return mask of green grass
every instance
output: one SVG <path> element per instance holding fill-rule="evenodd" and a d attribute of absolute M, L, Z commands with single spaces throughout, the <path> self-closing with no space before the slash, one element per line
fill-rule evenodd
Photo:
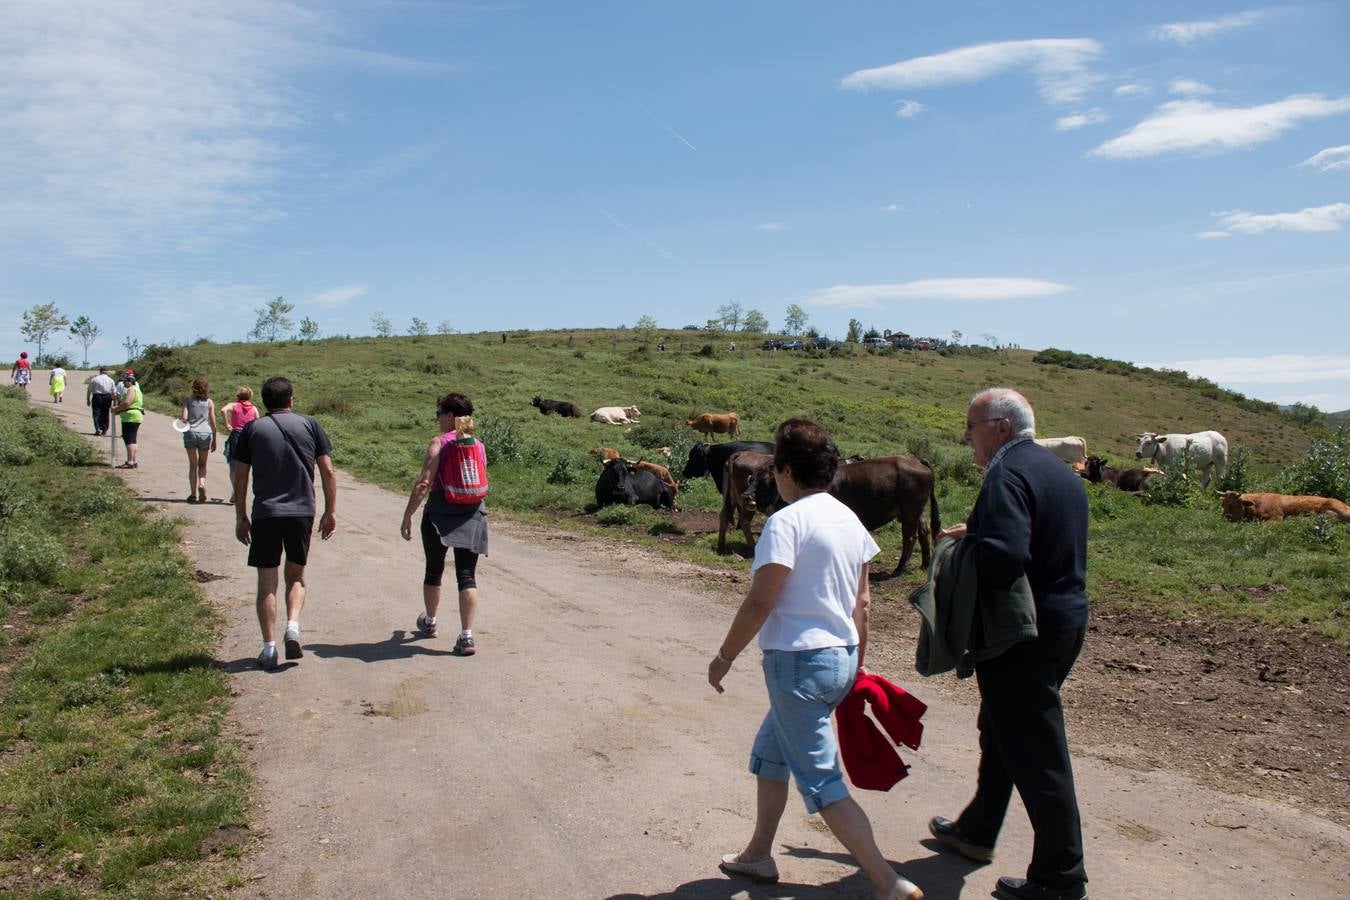
<path fill-rule="evenodd" d="M 87 444 L 45 411 L 27 410 L 21 393 L 0 389 L 0 454 L 24 456 L 15 449 L 29 448 L 28 463 L 0 467 L 0 623 L 5 624 L 0 652 L 11 670 L 0 685 L 0 895 L 73 896 L 109 892 L 151 896 L 196 895 L 231 878 L 230 866 L 203 855 L 201 840 L 221 825 L 247 823 L 248 768 L 236 744 L 221 733 L 229 695 L 227 676 L 213 661 L 220 622 L 204 601 L 179 550 L 177 521 L 148 518 L 119 479 L 84 465 L 93 459 Z"/>
<path fill-rule="evenodd" d="M 943 524 L 964 520 L 978 491 L 980 477 L 959 439 L 969 396 L 982 387 L 1005 384 L 1025 392 L 1037 410 L 1039 434 L 1085 436 L 1090 452 L 1130 465 L 1139 432 L 1217 429 L 1246 454 L 1246 490 L 1279 490 L 1278 472 L 1303 455 L 1317 431 L 1202 382 L 1189 383 L 1175 374 L 1034 364 L 1035 352 L 971 350 L 949 355 L 913 351 L 762 352 L 755 337 L 737 335 L 738 352 L 701 333 L 666 330 L 651 338 L 666 343 L 666 353 L 648 350 L 634 331 L 577 331 L 490 334 L 356 339 L 157 348 L 135 363 L 152 407 L 173 414 L 193 376 L 206 375 L 220 405 L 239 383 L 257 388 L 271 374 L 286 374 L 296 382 L 296 409 L 318 415 L 334 440 L 336 464 L 362 478 L 398 491 L 408 490 L 434 427 L 435 398 L 453 389 L 472 395 L 491 463 L 492 509 L 530 520 L 623 536 L 711 566 L 744 568 L 714 553 L 716 534 L 673 534 L 666 514 L 637 511 L 586 517 L 599 467 L 585 453 L 600 445 L 660 461 L 654 448 L 673 447 L 670 468 L 678 475 L 695 437 L 682 422 L 701 411 L 738 411 L 746 439 L 768 439 L 779 422 L 792 414 L 812 417 L 828 429 L 844 453 L 921 455 L 935 466 Z M 1344 616 L 1347 598 L 1343 529 L 1324 540 L 1308 536 L 1299 520 L 1254 529 L 1223 521 L 1212 498 L 1179 508 L 1144 506 L 1134 497 L 1095 497 L 1090 584 L 1098 604 L 1144 604 L 1170 612 L 1308 625 L 1340 640 L 1350 639 Z M 634 404 L 642 409 L 641 425 L 630 429 L 540 415 L 529 403 L 535 394 L 575 402 L 586 412 L 601 405 Z M 680 491 L 681 508 L 717 511 L 721 501 L 707 478 Z M 901 548 L 898 527 L 880 529 L 881 568 L 892 568 Z M 902 598 L 917 574 L 879 588 L 879 598 Z M 748 550 L 736 531 L 727 546 L 741 555 Z"/>

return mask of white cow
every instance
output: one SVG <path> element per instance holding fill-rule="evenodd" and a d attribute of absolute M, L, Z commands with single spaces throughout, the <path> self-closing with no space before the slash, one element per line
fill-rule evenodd
<path fill-rule="evenodd" d="M 590 416 L 590 420 L 605 424 L 618 425 L 631 424 L 637 421 L 640 415 L 639 409 L 635 406 L 620 407 L 615 406 L 597 408 Z"/>
<path fill-rule="evenodd" d="M 1057 457 L 1071 465 L 1077 464 L 1086 465 L 1086 442 L 1084 438 L 1075 436 L 1054 438 L 1041 438 L 1035 439 L 1036 443 L 1049 450 Z"/>
<path fill-rule="evenodd" d="M 1192 463 L 1202 474 L 1202 489 L 1208 489 L 1212 470 L 1219 479 L 1226 473 L 1228 446 L 1227 439 L 1217 431 L 1210 430 L 1191 434 L 1167 434 L 1163 435 L 1147 432 L 1140 436 L 1136 458 L 1150 460 L 1165 469 L 1172 463 L 1181 461 L 1187 450 Z"/>

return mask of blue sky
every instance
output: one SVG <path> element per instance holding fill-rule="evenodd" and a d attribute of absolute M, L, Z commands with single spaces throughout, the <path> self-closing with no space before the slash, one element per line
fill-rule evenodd
<path fill-rule="evenodd" d="M 1060 348 L 1188 370 L 1262 399 L 1350 409 L 1350 330 L 1345 313 L 1350 260 L 1350 5 L 1338 1 L 1257 7 L 1219 2 L 1054 3 L 510 2 L 363 0 L 318 4 L 241 0 L 168 4 L 136 0 L 5 0 L 0 38 L 0 341 L 18 352 L 20 311 L 51 300 L 70 316 L 88 314 L 105 332 L 91 356 L 115 360 L 127 334 L 146 341 L 241 340 L 264 301 L 282 294 L 327 334 L 370 334 L 375 310 L 404 332 L 413 316 L 463 331 L 631 325 L 645 313 L 667 328 L 703 322 L 732 300 L 780 325 L 786 306 L 799 303 L 821 330 L 841 337 L 849 318 L 896 331 Z"/>

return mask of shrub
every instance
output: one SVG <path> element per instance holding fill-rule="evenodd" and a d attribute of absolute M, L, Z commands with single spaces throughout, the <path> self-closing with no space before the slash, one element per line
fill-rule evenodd
<path fill-rule="evenodd" d="M 330 415 L 340 417 L 345 417 L 353 415 L 355 411 L 355 405 L 343 395 L 324 395 L 306 404 L 306 412 L 311 415 Z"/>
<path fill-rule="evenodd" d="M 704 344 L 698 352 L 698 355 L 705 357 L 713 357 L 715 354 L 715 347 L 711 344 Z"/>
<path fill-rule="evenodd" d="M 1343 426 L 1334 436 L 1328 439 L 1313 439 L 1304 459 L 1281 472 L 1281 480 L 1287 493 L 1331 497 L 1343 500 L 1350 499 L 1350 430 Z"/>
<path fill-rule="evenodd" d="M 13 524 L 0 534 L 0 576 L 13 581 L 29 581 L 48 584 L 53 583 L 66 565 L 65 552 L 61 542 L 55 537 L 34 531 L 27 525 Z"/>
<path fill-rule="evenodd" d="M 1234 447 L 1229 454 L 1225 473 L 1217 482 L 1217 491 L 1232 491 L 1245 492 L 1251 489 L 1251 476 L 1250 469 L 1251 453 L 1244 447 Z"/>
<path fill-rule="evenodd" d="M 548 484 L 571 484 L 580 480 L 590 470 L 590 466 L 573 454 L 562 454 L 557 457 L 551 470 L 546 479 Z"/>
<path fill-rule="evenodd" d="M 1166 469 L 1161 477 L 1154 477 L 1147 480 L 1142 500 L 1147 504 L 1178 507 L 1190 507 L 1195 499 L 1196 472 L 1189 448 L 1183 452 L 1181 464 L 1174 463 Z"/>
<path fill-rule="evenodd" d="M 612 505 L 602 508 L 597 514 L 596 519 L 598 524 L 605 525 L 625 525 L 634 523 L 639 516 L 639 510 L 635 507 L 623 505 Z"/>
<path fill-rule="evenodd" d="M 517 462 L 521 460 L 525 450 L 524 442 L 516 425 L 511 421 L 497 417 L 485 417 L 476 423 L 477 435 L 484 444 L 489 464 L 500 462 Z"/>

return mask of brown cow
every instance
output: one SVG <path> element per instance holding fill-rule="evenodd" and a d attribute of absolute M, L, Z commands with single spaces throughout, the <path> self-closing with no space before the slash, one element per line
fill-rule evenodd
<path fill-rule="evenodd" d="M 893 520 L 899 520 L 902 530 L 902 554 L 893 574 L 899 575 L 908 563 L 917 536 L 924 568 L 929 565 L 931 557 L 930 536 L 941 530 L 939 512 L 934 488 L 935 480 L 933 470 L 928 462 L 910 455 L 864 459 L 840 465 L 828 491 L 852 510 L 867 529 L 872 531 Z M 930 529 L 923 521 L 925 501 L 930 509 Z M 756 477 L 772 482 L 772 469 Z M 762 484 L 751 488 L 760 499 L 764 488 Z"/>
<path fill-rule="evenodd" d="M 620 454 L 617 450 L 607 447 L 597 447 L 590 450 L 589 455 L 602 461 L 611 461 L 620 458 Z"/>
<path fill-rule="evenodd" d="M 753 551 L 755 544 L 751 529 L 754 516 L 757 510 L 769 515 L 779 500 L 773 476 L 773 454 L 746 450 L 732 454 L 726 462 L 723 477 L 723 503 L 719 519 L 718 554 L 725 553 L 725 535 L 735 513 L 749 549 Z"/>
<path fill-rule="evenodd" d="M 732 437 L 740 436 L 740 420 L 736 412 L 722 414 L 702 413 L 687 421 L 686 425 L 705 435 L 726 434 Z"/>
<path fill-rule="evenodd" d="M 1225 517 L 1232 521 L 1255 520 L 1270 522 L 1293 516 L 1325 514 L 1332 515 L 1344 523 L 1350 523 L 1350 505 L 1337 499 L 1314 496 L 1284 495 L 1275 493 L 1240 493 L 1226 490 L 1220 497 Z"/>
<path fill-rule="evenodd" d="M 676 499 L 679 489 L 668 468 L 661 465 L 640 459 L 629 463 L 629 467 L 634 470 L 644 470 L 653 473 L 670 489 L 672 499 Z"/>

